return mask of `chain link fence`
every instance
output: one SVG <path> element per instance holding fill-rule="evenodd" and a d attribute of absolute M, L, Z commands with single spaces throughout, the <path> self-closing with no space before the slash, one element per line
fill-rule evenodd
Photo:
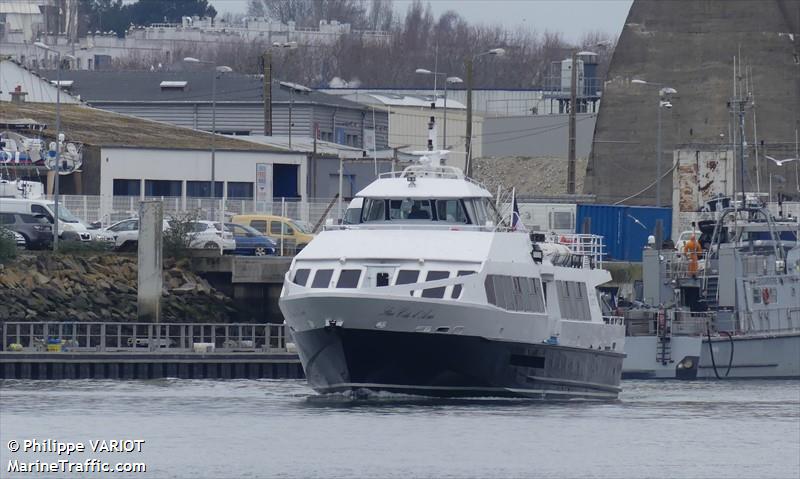
<path fill-rule="evenodd" d="M 78 195 L 60 195 L 60 204 L 64 206 L 72 213 L 86 223 L 100 222 L 104 227 L 125 219 L 137 216 L 140 201 L 148 200 L 162 201 L 165 217 L 177 216 L 189 213 L 196 214 L 200 219 L 213 220 L 222 217 L 226 220 L 241 214 L 261 214 L 283 216 L 302 222 L 313 228 L 317 224 L 323 224 L 329 219 L 336 223 L 347 207 L 347 202 L 342 202 L 340 214 L 338 201 L 334 199 L 322 199 L 300 200 L 289 198 L 276 199 L 272 201 L 257 201 L 246 199 L 229 199 L 170 197 L 147 197 L 119 196 L 109 197 Z"/>

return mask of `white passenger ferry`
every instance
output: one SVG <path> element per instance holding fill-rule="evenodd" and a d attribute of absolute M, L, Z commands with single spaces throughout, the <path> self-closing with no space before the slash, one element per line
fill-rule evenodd
<path fill-rule="evenodd" d="M 616 398 L 619 394 L 625 334 L 621 318 L 603 318 L 596 287 L 610 280 L 610 274 L 602 268 L 601 239 L 582 234 L 562 239 L 566 245 L 538 244 L 497 213 L 490 192 L 456 168 L 442 165 L 443 152 L 430 152 L 401 172 L 384 174 L 356 195 L 364 201 L 356 224 L 329 226 L 295 258 L 286 276 L 279 303 L 298 350 L 309 383 L 318 393 L 380 391 L 432 396 L 525 396 L 540 398 Z"/>

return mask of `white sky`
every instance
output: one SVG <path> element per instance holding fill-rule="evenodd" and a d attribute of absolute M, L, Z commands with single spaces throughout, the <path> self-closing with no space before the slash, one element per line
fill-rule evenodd
<path fill-rule="evenodd" d="M 540 31 L 548 30 L 562 32 L 568 41 L 576 41 L 584 32 L 598 30 L 616 35 L 620 33 L 633 0 L 431 0 L 430 4 L 436 17 L 447 10 L 455 10 L 472 23 L 502 24 L 510 28 L 525 26 Z M 247 0 L 209 0 L 219 12 L 246 13 Z M 412 0 L 394 0 L 395 8 L 399 14 L 404 15 Z"/>

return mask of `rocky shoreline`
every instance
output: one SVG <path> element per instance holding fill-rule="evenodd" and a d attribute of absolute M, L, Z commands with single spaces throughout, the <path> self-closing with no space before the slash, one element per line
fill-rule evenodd
<path fill-rule="evenodd" d="M 56 255 L 49 253 L 22 254 L 13 261 L 0 267 L 0 321 L 68 321 L 137 322 L 137 264 L 135 255 L 106 254 L 84 255 Z M 231 322 L 239 320 L 239 311 L 235 308 L 232 300 L 212 287 L 204 279 L 190 271 L 187 262 L 177 262 L 165 259 L 162 298 L 162 322 Z"/>

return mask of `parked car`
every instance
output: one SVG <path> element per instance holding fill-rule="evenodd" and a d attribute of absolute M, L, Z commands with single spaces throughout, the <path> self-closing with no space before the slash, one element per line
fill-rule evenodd
<path fill-rule="evenodd" d="M 26 247 L 26 242 L 24 237 L 20 234 L 16 232 L 12 231 L 10 232 L 14 235 L 16 246 L 19 247 Z"/>
<path fill-rule="evenodd" d="M 226 228 L 232 232 L 235 240 L 236 246 L 234 254 L 262 256 L 276 254 L 277 246 L 273 240 L 250 226 L 233 223 L 225 223 Z"/>
<path fill-rule="evenodd" d="M 16 246 L 20 248 L 25 248 L 26 244 L 24 237 L 20 234 L 14 231 L 7 229 L 0 225 L 0 237 L 13 237 L 15 241 Z"/>
<path fill-rule="evenodd" d="M 0 213 L 0 224 L 7 229 L 17 233 L 23 237 L 25 247 L 30 250 L 41 249 L 46 249 L 52 244 L 53 238 L 53 229 L 46 216 L 22 213 Z"/>
<path fill-rule="evenodd" d="M 211 221 L 201 220 L 190 223 L 191 238 L 190 245 L 191 248 L 213 249 L 218 249 L 223 253 L 228 253 L 233 252 L 236 248 L 236 243 L 232 233 L 225 228 L 221 223 Z"/>
<path fill-rule="evenodd" d="M 208 249 L 218 249 L 224 252 L 233 252 L 236 248 L 236 243 L 231 232 L 223 228 L 218 222 L 206 221 L 194 221 L 189 223 L 188 228 L 190 237 L 189 242 L 189 248 Z M 138 248 L 139 230 L 139 218 L 130 218 L 118 222 L 96 233 L 96 238 L 107 238 L 114 243 L 116 249 L 120 251 L 134 251 Z M 170 221 L 164 219 L 162 228 L 165 232 L 171 228 Z"/>
<path fill-rule="evenodd" d="M 275 240 L 277 246 L 277 250 L 281 251 L 281 241 L 283 241 L 283 248 L 284 252 L 296 253 L 300 251 L 314 238 L 307 226 L 289 218 L 279 216 L 259 214 L 250 214 L 246 215 L 236 215 L 230 221 L 237 224 L 250 226 L 263 234 L 268 235 Z"/>
<path fill-rule="evenodd" d="M 42 214 L 52 225 L 53 221 L 55 206 L 53 200 L 37 199 L 4 198 L 0 205 L 0 213 Z M 92 240 L 92 236 L 87 227 L 79 218 L 72 214 L 62 202 L 58 207 L 59 225 L 59 237 L 66 240 L 72 239 L 83 241 L 88 241 Z"/>
<path fill-rule="evenodd" d="M 136 251 L 138 246 L 139 224 L 138 218 L 130 218 L 115 223 L 104 229 L 98 230 L 94 234 L 98 240 L 104 239 L 113 242 L 116 249 L 122 251 Z"/>

